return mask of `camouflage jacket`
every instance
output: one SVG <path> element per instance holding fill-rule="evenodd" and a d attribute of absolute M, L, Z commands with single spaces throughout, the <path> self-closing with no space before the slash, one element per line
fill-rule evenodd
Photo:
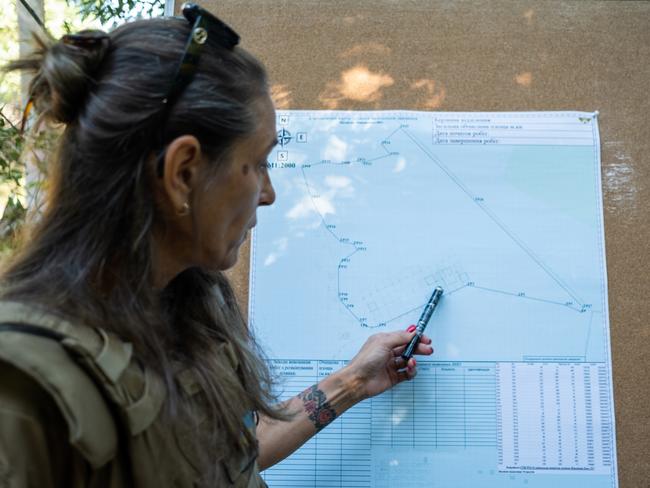
<path fill-rule="evenodd" d="M 59 317 L 19 303 L 0 302 L 0 488 L 78 488 L 156 487 L 193 488 L 200 484 L 201 474 L 195 464 L 188 429 L 164 419 L 161 412 L 167 392 L 160 378 L 134 360 L 131 345 L 103 330 L 69 322 Z M 259 473 L 253 454 L 225 460 L 219 466 L 229 486 L 254 488 L 266 486 Z M 187 395 L 197 395 L 202 390 L 190 373 L 181 371 L 176 379 Z M 236 359 L 229 344 L 223 344 L 224 352 L 230 359 L 235 375 Z M 254 421 L 249 428 L 255 429 Z"/>

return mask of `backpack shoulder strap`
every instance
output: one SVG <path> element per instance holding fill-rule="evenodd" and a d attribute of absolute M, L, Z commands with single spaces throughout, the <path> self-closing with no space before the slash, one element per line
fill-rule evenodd
<path fill-rule="evenodd" d="M 118 431 L 113 415 L 101 389 L 90 375 L 71 355 L 68 348 L 63 345 L 69 337 L 60 331 L 43 325 L 42 320 L 37 326 L 32 320 L 26 321 L 30 316 L 17 308 L 0 304 L 0 360 L 12 365 L 30 376 L 53 398 L 67 423 L 70 442 L 94 468 L 99 468 L 115 457 L 118 445 Z"/>

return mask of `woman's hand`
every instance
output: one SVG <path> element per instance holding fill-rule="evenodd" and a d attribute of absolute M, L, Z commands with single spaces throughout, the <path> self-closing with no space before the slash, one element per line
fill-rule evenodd
<path fill-rule="evenodd" d="M 362 389 L 361 394 L 362 398 L 368 398 L 381 393 L 402 381 L 413 379 L 417 373 L 415 358 L 410 358 L 408 363 L 400 356 L 406 346 L 415 334 L 415 326 L 411 326 L 405 331 L 398 331 L 387 333 L 380 333 L 370 336 L 359 352 L 344 369 L 356 379 L 355 383 Z M 425 355 L 430 355 L 434 352 L 430 344 L 432 340 L 423 334 L 414 354 Z"/>

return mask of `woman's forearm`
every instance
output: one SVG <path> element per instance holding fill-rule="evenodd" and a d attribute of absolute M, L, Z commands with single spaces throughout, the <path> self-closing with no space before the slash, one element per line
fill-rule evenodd
<path fill-rule="evenodd" d="M 354 374 L 346 367 L 325 378 L 317 384 L 311 386 L 298 395 L 284 402 L 285 411 L 292 416 L 286 421 L 278 421 L 262 416 L 257 429 L 257 435 L 259 443 L 259 455 L 258 462 L 261 470 L 265 469 L 287 457 L 319 431 L 333 421 L 345 411 L 363 399 L 361 384 Z"/>
<path fill-rule="evenodd" d="M 283 407 L 290 416 L 288 421 L 278 421 L 262 417 L 257 430 L 259 445 L 259 467 L 265 469 L 287 457 L 319 431 L 348 409 L 363 399 L 378 395 L 400 382 L 413 379 L 416 374 L 416 361 L 412 357 L 408 361 L 400 357 L 406 346 L 415 334 L 415 327 L 406 332 L 399 331 L 375 334 L 369 337 L 361 349 L 345 367 L 312 386 L 293 398 L 284 402 Z M 431 340 L 423 335 L 416 349 L 416 354 L 430 355 L 433 351 L 430 345 Z"/>

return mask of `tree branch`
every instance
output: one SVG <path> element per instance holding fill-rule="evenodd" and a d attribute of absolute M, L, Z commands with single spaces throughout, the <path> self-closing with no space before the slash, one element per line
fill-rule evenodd
<path fill-rule="evenodd" d="M 18 127 L 3 113 L 3 109 L 4 109 L 6 105 L 3 105 L 1 109 L 0 107 L 0 116 L 10 124 L 13 129 L 18 130 Z"/>

